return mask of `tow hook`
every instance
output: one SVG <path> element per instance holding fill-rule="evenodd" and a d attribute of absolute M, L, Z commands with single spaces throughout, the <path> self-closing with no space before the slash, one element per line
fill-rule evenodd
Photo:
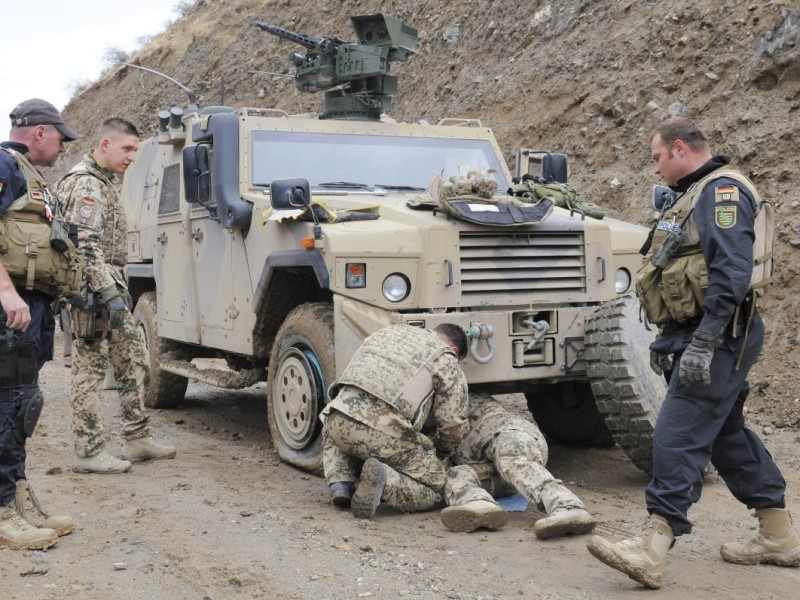
<path fill-rule="evenodd" d="M 471 325 L 464 331 L 471 340 L 469 354 L 478 364 L 485 364 L 491 361 L 494 355 L 495 347 L 493 337 L 493 327 L 490 325 L 479 323 Z M 486 340 L 487 349 L 487 353 L 483 355 L 479 355 L 478 347 L 481 340 Z"/>

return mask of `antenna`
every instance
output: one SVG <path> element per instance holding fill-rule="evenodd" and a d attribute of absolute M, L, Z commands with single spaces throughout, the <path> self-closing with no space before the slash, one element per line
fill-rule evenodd
<path fill-rule="evenodd" d="M 198 112 L 199 108 L 196 99 L 195 93 L 188 87 L 173 78 L 166 75 L 156 70 L 138 65 L 119 61 L 113 61 L 118 64 L 134 68 L 160 76 L 175 84 L 187 94 L 189 102 L 187 107 L 190 112 Z"/>

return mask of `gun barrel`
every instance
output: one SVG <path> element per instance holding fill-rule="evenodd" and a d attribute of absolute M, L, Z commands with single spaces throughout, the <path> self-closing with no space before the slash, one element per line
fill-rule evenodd
<path fill-rule="evenodd" d="M 258 21 L 253 21 L 252 25 L 275 36 L 295 42 L 307 48 L 314 48 L 322 39 L 301 34 L 270 24 Z"/>

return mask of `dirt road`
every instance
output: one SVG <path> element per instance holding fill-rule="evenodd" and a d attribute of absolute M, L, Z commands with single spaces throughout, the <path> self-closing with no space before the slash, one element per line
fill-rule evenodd
<path fill-rule="evenodd" d="M 323 480 L 281 464 L 272 450 L 263 409 L 264 387 L 231 393 L 193 383 L 180 409 L 152 412 L 152 428 L 157 438 L 176 443 L 180 452 L 175 460 L 135 465 L 130 473 L 117 475 L 80 475 L 70 472 L 69 371 L 58 361 L 46 365 L 42 375 L 46 404 L 42 420 L 29 446 L 28 477 L 52 513 L 69 514 L 77 521 L 76 531 L 47 552 L 0 551 L 0 577 L 3 599 L 186 599 L 271 598 L 330 599 L 371 598 L 475 599 L 482 598 L 600 599 L 625 597 L 715 599 L 719 598 L 784 599 L 795 597 L 800 584 L 800 570 L 728 565 L 718 556 L 721 543 L 750 534 L 755 520 L 732 498 L 721 481 L 712 476 L 692 514 L 697 524 L 693 535 L 682 538 L 670 554 L 665 589 L 650 592 L 596 562 L 585 549 L 585 537 L 538 542 L 531 531 L 537 512 L 514 513 L 504 531 L 454 535 L 440 524 L 437 513 L 406 515 L 380 511 L 374 521 L 360 521 L 330 504 Z M 600 533 L 617 537 L 637 531 L 644 519 L 642 493 L 646 480 L 616 448 L 593 450 L 552 446 L 550 469 L 572 487 L 601 521 Z M 788 502 L 800 512 L 800 457 L 797 452 L 798 432 L 772 429 L 765 439 L 789 482 Z M 118 406 L 113 392 L 106 392 L 109 400 L 105 414 L 112 452 L 119 451 Z"/>

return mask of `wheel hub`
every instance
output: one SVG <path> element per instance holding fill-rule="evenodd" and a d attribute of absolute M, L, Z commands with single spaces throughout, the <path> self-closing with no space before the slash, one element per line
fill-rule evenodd
<path fill-rule="evenodd" d="M 271 409 L 275 417 L 275 421 L 285 442 L 294 449 L 302 449 L 313 439 L 315 431 L 315 417 L 319 405 L 320 389 L 317 375 L 310 359 L 302 350 L 292 346 L 281 355 L 275 379 L 271 384 L 273 388 L 273 399 Z"/>

